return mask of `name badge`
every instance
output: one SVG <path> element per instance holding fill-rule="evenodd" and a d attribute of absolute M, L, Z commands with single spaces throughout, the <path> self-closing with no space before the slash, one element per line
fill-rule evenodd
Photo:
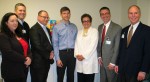
<path fill-rule="evenodd" d="M 23 29 L 22 32 L 24 35 L 26 32 L 26 30 Z"/>
<path fill-rule="evenodd" d="M 111 41 L 106 41 L 106 44 L 110 45 L 111 43 Z"/>
<path fill-rule="evenodd" d="M 110 38 L 108 36 L 106 39 L 105 45 L 106 44 L 110 45 L 111 43 Z"/>
<path fill-rule="evenodd" d="M 122 34 L 121 38 L 124 38 L 124 34 Z"/>

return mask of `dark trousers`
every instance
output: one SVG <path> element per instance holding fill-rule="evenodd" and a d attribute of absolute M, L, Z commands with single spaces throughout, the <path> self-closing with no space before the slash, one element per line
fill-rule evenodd
<path fill-rule="evenodd" d="M 77 73 L 78 78 L 78 82 L 94 82 L 94 80 L 95 74 L 89 74 Z"/>
<path fill-rule="evenodd" d="M 47 78 L 50 67 L 49 65 L 49 67 L 41 68 L 34 68 L 30 67 L 31 78 L 31 82 L 47 82 Z"/>
<path fill-rule="evenodd" d="M 59 52 L 60 60 L 62 61 L 63 65 L 63 67 L 58 67 L 57 65 L 57 82 L 63 82 L 65 71 L 66 70 L 67 80 L 67 82 L 74 82 L 74 75 L 75 65 L 76 59 L 74 57 L 74 50 L 68 50 L 70 51 L 66 50 L 60 50 Z M 67 68 L 67 71 L 66 69 Z"/>
<path fill-rule="evenodd" d="M 118 74 L 118 77 L 117 82 L 141 82 L 143 81 L 138 81 L 137 78 L 137 76 L 130 76 L 130 78 L 127 74 L 123 73 L 125 74 Z"/>
<path fill-rule="evenodd" d="M 19 78 L 15 79 L 4 79 L 4 82 L 24 82 L 24 79 L 26 78 Z"/>

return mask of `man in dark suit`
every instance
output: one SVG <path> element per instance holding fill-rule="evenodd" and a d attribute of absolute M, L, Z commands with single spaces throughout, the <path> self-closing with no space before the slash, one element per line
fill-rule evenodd
<path fill-rule="evenodd" d="M 16 30 L 16 32 L 19 36 L 23 38 L 29 43 L 29 32 L 30 26 L 29 28 L 28 22 L 27 24 L 24 20 L 26 16 L 26 6 L 22 3 L 17 3 L 15 6 L 15 13 L 17 14 L 18 18 L 18 26 Z"/>
<path fill-rule="evenodd" d="M 39 11 L 37 19 L 38 19 L 38 21 L 31 29 L 29 33 L 30 34 L 31 50 L 33 54 L 33 59 L 31 65 L 31 82 L 47 82 L 47 78 L 50 67 L 50 63 L 51 64 L 54 62 L 53 57 L 54 57 L 52 44 L 50 32 L 48 28 L 46 26 L 49 20 L 49 16 L 47 12 L 48 11 L 42 10 L 40 11 Z"/>
<path fill-rule="evenodd" d="M 141 23 L 139 20 L 141 15 L 141 12 L 139 7 L 135 5 L 133 5 L 129 7 L 128 12 L 128 17 L 131 23 L 131 24 L 123 29 L 121 35 L 120 44 L 120 48 L 118 57 L 116 63 L 115 72 L 118 73 L 118 82 L 142 82 L 145 78 L 146 74 L 149 72 L 150 60 L 150 39 L 149 35 L 150 31 L 149 32 L 150 27 Z"/>
<path fill-rule="evenodd" d="M 16 30 L 15 31 L 18 36 L 24 39 L 29 43 L 29 26 L 24 20 L 26 16 L 26 6 L 22 3 L 17 3 L 15 6 L 15 12 L 18 17 L 18 26 Z M 30 67 L 28 67 L 23 71 L 25 71 L 26 77 L 25 81 L 26 81 L 28 74 L 28 68 Z M 31 57 L 26 57 L 26 60 L 31 62 Z"/>
<path fill-rule="evenodd" d="M 115 62 L 118 54 L 119 48 L 120 36 L 122 28 L 121 26 L 111 21 L 111 15 L 110 11 L 108 7 L 102 7 L 99 11 L 101 19 L 102 19 L 104 23 L 100 25 L 99 25 L 98 29 L 99 33 L 99 37 L 98 48 L 97 47 L 98 52 L 100 67 L 101 65 L 100 72 L 100 82 L 116 82 L 116 73 L 114 72 Z M 104 35 L 103 37 L 103 33 L 105 33 L 105 37 Z M 104 39 L 102 38 L 104 37 Z"/>

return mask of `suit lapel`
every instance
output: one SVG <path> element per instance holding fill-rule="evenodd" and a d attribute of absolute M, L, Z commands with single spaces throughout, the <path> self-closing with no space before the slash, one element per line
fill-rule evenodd
<path fill-rule="evenodd" d="M 50 39 L 52 45 L 52 39 L 50 31 L 48 28 L 46 28 L 48 32 Z"/>
<path fill-rule="evenodd" d="M 39 28 L 38 28 L 40 32 L 43 37 L 47 38 L 48 42 L 51 44 L 49 41 L 47 36 L 42 27 L 37 23 L 37 24 Z M 50 37 L 50 36 L 49 35 L 49 37 Z"/>
<path fill-rule="evenodd" d="M 111 31 L 113 27 L 112 24 L 113 26 L 112 22 L 111 22 L 107 30 L 104 40 L 103 44 L 105 44 L 106 40 L 110 38 L 112 31 Z"/>
<path fill-rule="evenodd" d="M 99 42 L 101 46 L 102 37 L 102 33 L 103 25 L 104 24 L 100 25 L 99 32 L 99 37 L 100 39 Z"/>
<path fill-rule="evenodd" d="M 113 26 L 112 22 L 111 22 L 107 30 L 106 35 L 104 41 L 108 40 L 106 39 L 110 37 L 112 30 L 113 27 L 112 24 Z"/>
<path fill-rule="evenodd" d="M 140 22 L 134 33 L 131 39 L 130 43 L 132 44 L 133 41 L 134 43 L 135 38 L 136 38 L 142 34 L 140 34 L 142 27 L 141 29 L 141 24 Z M 129 43 L 129 45 L 130 45 L 130 44 Z"/>

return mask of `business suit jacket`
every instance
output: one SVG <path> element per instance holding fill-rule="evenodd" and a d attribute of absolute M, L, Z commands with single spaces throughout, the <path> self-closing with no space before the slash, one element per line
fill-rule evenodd
<path fill-rule="evenodd" d="M 150 33 L 149 28 L 150 30 L 149 26 L 147 26 L 141 23 L 139 23 L 139 24 L 133 35 L 129 45 L 127 48 L 127 38 L 128 30 L 130 26 L 130 25 L 126 27 L 122 30 L 120 44 L 120 48 L 119 53 L 116 64 L 117 64 L 119 69 L 119 73 L 120 75 L 124 73 L 125 74 L 129 76 L 129 77 L 132 76 L 137 76 L 138 72 L 140 71 L 148 73 L 149 72 L 150 60 Z"/>
<path fill-rule="evenodd" d="M 12 79 L 25 78 L 25 75 L 24 70 L 26 67 L 24 63 L 25 62 L 25 58 L 23 54 L 24 54 L 22 46 L 18 40 L 14 37 L 10 37 L 3 33 L 0 33 L 0 49 L 2 54 L 2 58 L 1 69 L 2 78 L 7 79 Z M 31 57 L 31 53 L 29 48 L 28 51 L 28 52 L 27 56 L 30 57 Z"/>
<path fill-rule="evenodd" d="M 43 29 L 42 28 L 39 23 L 36 23 L 30 30 L 29 34 L 30 34 L 31 50 L 33 55 L 33 59 L 31 65 L 31 67 L 36 68 L 41 68 L 46 66 L 50 66 L 50 63 L 53 63 L 53 60 L 48 59 L 50 58 L 50 52 L 54 50 L 53 49 L 52 45 L 49 41 Z M 51 41 L 51 38 L 50 31 L 47 29 L 49 33 L 50 39 Z"/>
<path fill-rule="evenodd" d="M 24 21 L 22 26 L 20 23 L 21 22 L 18 22 L 18 26 L 16 30 L 15 29 L 16 34 L 23 38 L 29 43 L 29 30 L 30 28 L 28 24 Z"/>
<path fill-rule="evenodd" d="M 111 63 L 115 64 L 119 49 L 120 36 L 122 28 L 117 24 L 111 21 L 111 22 L 107 31 L 103 44 L 102 44 L 101 43 L 102 39 L 101 38 L 102 31 L 104 24 L 101 24 L 98 28 L 99 33 L 99 37 L 98 48 L 97 47 L 98 52 L 98 56 L 101 57 L 102 54 L 102 56 L 103 64 L 106 69 L 109 64 L 110 63 Z M 102 52 L 101 51 L 101 45 L 102 45 Z"/>

